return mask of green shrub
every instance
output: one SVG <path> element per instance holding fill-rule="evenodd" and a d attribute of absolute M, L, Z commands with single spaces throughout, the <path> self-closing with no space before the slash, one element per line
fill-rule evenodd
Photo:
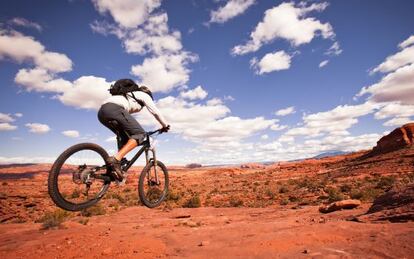
<path fill-rule="evenodd" d="M 62 223 L 71 215 L 70 212 L 60 209 L 58 209 L 52 212 L 46 212 L 46 214 L 41 218 L 37 221 L 42 223 L 42 229 L 46 229 L 55 228 L 59 227 L 61 224 Z"/>
<path fill-rule="evenodd" d="M 392 187 L 396 181 L 396 178 L 392 176 L 384 176 L 380 178 L 375 187 L 375 188 L 384 190 L 388 190 L 392 188 Z"/>
<path fill-rule="evenodd" d="M 102 215 L 106 214 L 106 209 L 102 206 L 99 204 L 98 204 L 91 207 L 85 209 L 81 211 L 81 215 L 85 217 L 89 217 L 93 216 Z"/>
<path fill-rule="evenodd" d="M 343 194 L 336 189 L 337 188 L 330 187 L 325 190 L 328 194 L 328 201 L 331 202 L 339 201 L 344 199 L 344 198 Z"/>
<path fill-rule="evenodd" d="M 231 197 L 230 198 L 229 203 L 231 207 L 241 207 L 243 205 L 243 201 L 237 197 L 233 196 Z"/>
<path fill-rule="evenodd" d="M 188 208 L 197 208 L 201 206 L 201 203 L 200 198 L 198 194 L 195 195 L 186 201 L 184 205 L 183 206 L 183 207 Z"/>
<path fill-rule="evenodd" d="M 73 198 L 79 198 L 80 196 L 80 192 L 78 188 L 75 188 L 72 193 L 70 197 Z"/>

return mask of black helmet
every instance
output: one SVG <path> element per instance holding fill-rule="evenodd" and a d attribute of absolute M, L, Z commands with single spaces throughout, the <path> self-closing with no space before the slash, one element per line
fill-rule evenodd
<path fill-rule="evenodd" d="M 139 89 L 139 91 L 145 92 L 146 93 L 150 96 L 153 101 L 154 99 L 151 91 L 148 87 L 144 86 L 140 86 Z"/>

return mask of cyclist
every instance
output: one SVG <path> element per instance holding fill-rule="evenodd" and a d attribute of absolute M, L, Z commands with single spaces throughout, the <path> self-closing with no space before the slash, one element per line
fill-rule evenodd
<path fill-rule="evenodd" d="M 120 139 L 118 143 L 118 153 L 114 156 L 109 157 L 108 161 L 112 166 L 114 170 L 116 179 L 119 181 L 123 181 L 123 174 L 120 161 L 122 160 L 124 156 L 144 141 L 146 132 L 144 130 L 135 118 L 130 114 L 138 112 L 145 106 L 148 110 L 162 126 L 162 132 L 167 132 L 170 127 L 154 103 L 152 93 L 148 87 L 144 86 L 140 86 L 138 91 L 134 91 L 130 94 L 120 95 L 114 95 L 105 100 L 98 112 L 98 118 L 100 122 L 116 134 L 118 130 Z M 117 122 L 119 128 L 114 128 L 113 121 Z"/>

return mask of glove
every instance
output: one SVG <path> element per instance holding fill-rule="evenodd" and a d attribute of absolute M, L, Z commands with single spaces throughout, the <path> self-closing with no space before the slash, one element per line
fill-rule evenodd
<path fill-rule="evenodd" d="M 162 128 L 160 132 L 165 133 L 163 132 L 168 132 L 170 129 L 170 125 L 166 125 L 168 126 Z"/>

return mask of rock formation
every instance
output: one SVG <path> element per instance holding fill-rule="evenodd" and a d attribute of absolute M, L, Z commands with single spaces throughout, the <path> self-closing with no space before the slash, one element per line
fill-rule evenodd
<path fill-rule="evenodd" d="M 409 123 L 397 128 L 387 135 L 383 137 L 378 141 L 376 146 L 373 149 L 371 153 L 373 155 L 391 152 L 406 147 L 413 146 L 414 142 L 414 123 Z"/>

